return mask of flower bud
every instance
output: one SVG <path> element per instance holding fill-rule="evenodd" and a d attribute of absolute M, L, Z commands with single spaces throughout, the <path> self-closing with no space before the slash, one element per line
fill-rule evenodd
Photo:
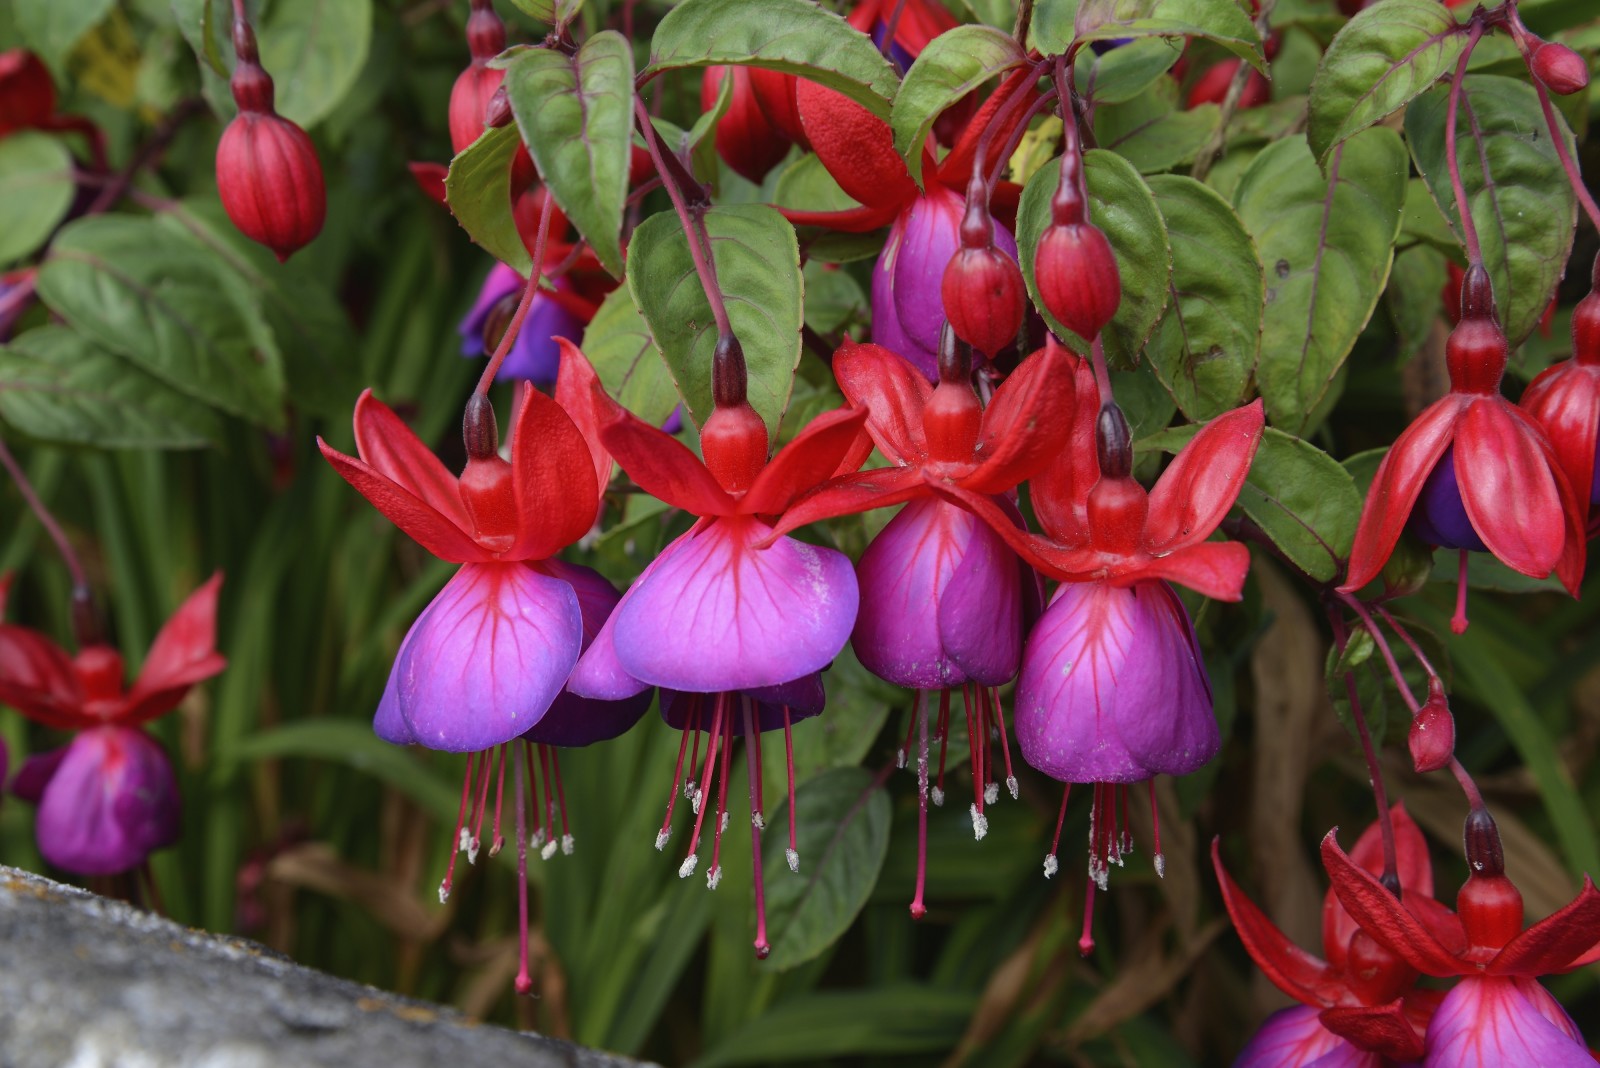
<path fill-rule="evenodd" d="M 1016 340 L 1026 310 L 1025 285 L 1020 269 L 1012 258 L 993 245 L 980 248 L 962 248 L 950 260 L 941 279 L 941 296 L 947 319 L 959 338 L 990 357 Z"/>
<path fill-rule="evenodd" d="M 1219 62 L 1202 73 L 1191 88 L 1186 106 L 1191 109 L 1206 103 L 1221 104 L 1225 98 L 1235 75 L 1243 61 L 1236 58 Z M 1252 70 L 1248 76 L 1237 102 L 1237 108 L 1241 110 L 1257 107 L 1267 102 L 1270 97 L 1270 82 L 1258 71 Z"/>
<path fill-rule="evenodd" d="M 42 126 L 54 115 L 56 103 L 54 86 L 48 70 L 35 54 L 24 49 L 13 49 L 0 53 L 0 138 L 19 129 Z"/>
<path fill-rule="evenodd" d="M 750 69 L 739 65 L 728 67 L 711 65 L 705 69 L 702 79 L 701 104 L 703 110 L 710 111 L 715 105 L 721 90 L 723 78 L 732 75 L 732 84 L 729 106 L 717 124 L 715 143 L 717 153 L 732 169 L 750 181 L 759 184 L 767 174 L 788 153 L 789 141 L 763 112 L 751 84 Z"/>
<path fill-rule="evenodd" d="M 1084 339 L 1093 339 L 1113 317 L 1121 300 L 1120 277 L 1114 255 L 1103 231 L 1087 221 L 1047 227 L 1039 242 L 1036 258 L 1036 280 L 1042 302 L 1048 312 L 1069 329 Z"/>
<path fill-rule="evenodd" d="M 1455 728 L 1453 717 L 1439 678 L 1435 676 L 1429 680 L 1429 697 L 1412 719 L 1408 737 L 1408 743 L 1415 770 L 1419 773 L 1437 771 L 1448 765 L 1454 754 Z"/>
<path fill-rule="evenodd" d="M 1578 363 L 1587 365 L 1600 364 L 1600 256 L 1596 256 L 1593 272 L 1591 290 L 1574 308 L 1572 319 L 1573 356 Z"/>
<path fill-rule="evenodd" d="M 453 152 L 457 155 L 473 143 L 485 130 L 490 102 L 501 85 L 504 72 L 475 62 L 462 71 L 455 81 L 449 102 L 448 121 Z"/>
<path fill-rule="evenodd" d="M 1577 53 L 1567 46 L 1553 42 L 1544 42 L 1534 53 L 1531 60 L 1531 69 L 1535 76 L 1553 92 L 1562 95 L 1568 95 L 1578 92 L 1586 87 L 1589 81 L 1589 72 L 1587 64 Z"/>

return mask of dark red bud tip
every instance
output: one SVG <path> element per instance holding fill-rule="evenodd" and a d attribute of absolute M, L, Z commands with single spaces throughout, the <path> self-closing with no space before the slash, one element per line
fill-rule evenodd
<path fill-rule="evenodd" d="M 18 129 L 44 125 L 56 113 L 56 97 L 53 82 L 48 69 L 38 56 L 26 49 L 12 49 L 0 53 L 0 138 Z"/>
<path fill-rule="evenodd" d="M 983 200 L 981 190 L 975 198 L 970 188 L 960 229 L 961 247 L 971 249 L 980 249 L 992 245 L 994 234 L 993 220 L 987 205 Z"/>
<path fill-rule="evenodd" d="M 1487 876 L 1502 876 L 1505 870 L 1502 844 L 1495 821 L 1486 808 L 1476 807 L 1470 811 L 1464 825 L 1464 842 L 1466 859 L 1473 874 Z"/>
<path fill-rule="evenodd" d="M 273 78 L 255 61 L 241 61 L 235 67 L 230 79 L 230 90 L 239 111 L 252 114 L 265 115 L 275 114 L 275 95 Z"/>
<path fill-rule="evenodd" d="M 748 490 L 766 463 L 769 443 L 766 427 L 760 417 L 747 402 L 732 406 L 717 405 L 701 430 L 701 445 L 706 466 L 724 490 L 731 494 L 739 494 Z"/>
<path fill-rule="evenodd" d="M 1589 69 L 1582 57 L 1565 45 L 1553 42 L 1545 42 L 1534 53 L 1530 63 L 1533 74 L 1553 92 L 1562 95 L 1569 95 L 1580 91 L 1586 87 L 1589 81 Z"/>
<path fill-rule="evenodd" d="M 474 460 L 485 460 L 498 456 L 499 443 L 497 422 L 492 404 L 485 394 L 475 392 L 469 399 L 464 409 L 463 422 L 463 437 L 468 457 Z"/>
<path fill-rule="evenodd" d="M 1101 477 L 1107 479 L 1122 479 L 1130 476 L 1132 469 L 1132 444 L 1130 427 L 1120 407 L 1113 401 L 1107 401 L 1100 409 L 1096 423 L 1096 445 Z"/>
<path fill-rule="evenodd" d="M 941 297 L 947 320 L 955 335 L 985 355 L 992 356 L 1016 340 L 1026 312 L 1026 288 L 1019 266 L 1007 253 L 991 244 L 982 248 L 962 248 L 949 260 L 941 280 Z"/>
<path fill-rule="evenodd" d="M 71 616 L 75 639 L 80 648 L 88 647 L 101 641 L 101 630 L 92 592 L 86 585 L 78 585 L 73 588 L 71 595 Z"/>
<path fill-rule="evenodd" d="M 474 5 L 467 23 L 466 32 L 470 52 L 475 62 L 484 62 L 496 56 L 506 48 L 506 26 L 490 4 Z"/>
<path fill-rule="evenodd" d="M 937 357 L 937 369 L 940 383 L 969 383 L 972 367 L 971 355 L 972 349 L 970 344 L 960 339 L 948 321 L 941 327 Z"/>
<path fill-rule="evenodd" d="M 1052 223 L 1058 226 L 1070 226 L 1084 221 L 1086 205 L 1080 183 L 1081 159 L 1075 152 L 1069 151 L 1062 155 L 1059 184 L 1051 202 Z"/>
<path fill-rule="evenodd" d="M 237 16 L 232 23 L 232 41 L 237 61 L 241 64 L 256 64 L 259 60 L 256 39 L 252 28 L 247 19 Z"/>
<path fill-rule="evenodd" d="M 1070 330 L 1087 340 L 1092 340 L 1114 316 L 1121 299 L 1120 275 L 1113 251 L 1103 231 L 1088 222 L 1049 226 L 1041 237 L 1036 254 L 1036 282 L 1044 308 Z"/>
<path fill-rule="evenodd" d="M 1436 771 L 1448 766 L 1454 754 L 1455 740 L 1455 724 L 1441 683 L 1435 676 L 1430 682 L 1429 697 L 1413 718 L 1408 735 L 1408 745 L 1415 769 L 1419 774 Z"/>
<path fill-rule="evenodd" d="M 747 403 L 747 369 L 741 343 L 731 334 L 719 335 L 713 354 L 712 383 L 713 401 L 718 408 L 736 408 Z"/>
<path fill-rule="evenodd" d="M 489 128 L 502 128 L 510 124 L 513 119 L 513 112 L 506 87 L 502 84 L 491 96 L 485 111 L 485 125 Z"/>
<path fill-rule="evenodd" d="M 1461 290 L 1461 319 L 1496 319 L 1494 306 L 1492 285 L 1488 272 L 1482 263 L 1474 263 L 1469 265 L 1462 281 Z"/>

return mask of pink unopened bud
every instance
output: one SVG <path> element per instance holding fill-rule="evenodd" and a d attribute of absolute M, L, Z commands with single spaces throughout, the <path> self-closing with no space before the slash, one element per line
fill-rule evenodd
<path fill-rule="evenodd" d="M 1589 81 L 1589 72 L 1587 64 L 1577 53 L 1567 46 L 1553 42 L 1547 42 L 1540 45 L 1531 58 L 1531 67 L 1533 74 L 1553 92 L 1563 95 L 1569 95 L 1584 89 Z"/>
<path fill-rule="evenodd" d="M 958 338 L 990 357 L 1016 340 L 1026 308 L 1025 284 L 1019 267 L 1010 256 L 991 244 L 981 248 L 961 248 L 949 261 L 941 280 L 941 296 L 947 319 Z"/>
<path fill-rule="evenodd" d="M 1120 276 L 1114 256 L 1104 232 L 1089 222 L 1050 225 L 1040 239 L 1036 259 L 1036 279 L 1041 299 L 1047 311 L 1069 329 L 1085 339 L 1093 339 L 1113 317 L 1121 300 Z"/>
<path fill-rule="evenodd" d="M 1440 680 L 1435 677 L 1429 680 L 1429 697 L 1413 718 L 1408 735 L 1408 744 L 1415 770 L 1420 773 L 1432 772 L 1446 767 L 1454 756 L 1455 728 L 1453 717 Z"/>
<path fill-rule="evenodd" d="M 37 127 L 46 123 L 54 115 L 56 102 L 54 86 L 48 70 L 38 56 L 24 49 L 14 49 L 0 53 L 0 138 L 18 129 Z"/>

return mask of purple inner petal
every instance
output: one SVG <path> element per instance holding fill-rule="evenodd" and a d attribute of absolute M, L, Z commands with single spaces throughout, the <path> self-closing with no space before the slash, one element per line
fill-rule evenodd
<path fill-rule="evenodd" d="M 102 727 L 83 731 L 72 741 L 43 792 L 36 821 L 36 831 L 40 852 L 49 863 L 81 875 L 108 875 L 126 871 L 143 863 L 151 852 L 176 840 L 179 832 L 179 797 L 170 764 L 161 746 L 138 728 Z"/>
<path fill-rule="evenodd" d="M 1426 479 L 1409 521 L 1410 528 L 1423 542 L 1443 548 L 1487 551 L 1487 547 L 1471 524 L 1460 492 L 1452 444 L 1443 454 Z"/>

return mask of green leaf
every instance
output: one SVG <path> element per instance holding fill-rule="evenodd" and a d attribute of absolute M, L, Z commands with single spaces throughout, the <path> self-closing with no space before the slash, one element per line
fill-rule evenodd
<path fill-rule="evenodd" d="M 1056 0 L 1035 5 L 1027 36 L 1029 48 L 1043 55 L 1054 56 L 1064 54 L 1073 41 L 1079 0 Z"/>
<path fill-rule="evenodd" d="M 30 130 L 20 130 L 0 139 L 0 268 L 32 253 L 47 239 L 67 213 L 75 194 L 71 153 L 59 140 L 46 134 Z"/>
<path fill-rule="evenodd" d="M 609 394 L 641 419 L 655 426 L 661 426 L 680 401 L 665 362 L 659 356 L 646 324 L 626 287 L 620 287 L 608 295 L 585 330 L 582 348 Z"/>
<path fill-rule="evenodd" d="M 1468 75 L 1457 119 L 1457 151 L 1461 176 L 1491 278 L 1499 316 L 1512 347 L 1521 343 L 1537 325 L 1566 267 L 1576 225 L 1577 201 L 1565 178 L 1533 88 L 1524 81 L 1505 77 Z M 1446 164 L 1445 137 L 1448 89 L 1442 86 L 1418 100 L 1407 110 L 1406 133 L 1416 163 L 1441 210 L 1459 233 L 1459 219 Z M 1577 154 L 1570 131 L 1562 124 L 1561 134 L 1570 153 Z"/>
<path fill-rule="evenodd" d="M 1084 153 L 1091 221 L 1105 231 L 1115 255 L 1122 282 L 1122 302 L 1103 335 L 1107 358 L 1124 367 L 1133 365 L 1168 301 L 1171 264 L 1165 225 L 1150 190 L 1129 161 L 1102 148 Z M 1024 189 L 1018 211 L 1018 242 L 1023 273 L 1032 299 L 1052 329 L 1063 340 L 1073 340 L 1081 352 L 1088 346 L 1042 310 L 1034 273 L 1034 261 L 1039 238 L 1050 223 L 1049 203 L 1059 183 L 1059 165 L 1055 161 L 1038 170 Z"/>
<path fill-rule="evenodd" d="M 958 1043 L 978 1003 L 978 992 L 956 991 L 905 983 L 810 993 L 788 997 L 691 1064 L 696 1068 L 800 1062 L 813 1064 L 834 1063 L 839 1057 L 856 1058 L 875 1053 L 890 1054 L 945 1053 Z"/>
<path fill-rule="evenodd" d="M 38 275 L 38 292 L 50 309 L 109 350 L 127 358 L 185 394 L 273 429 L 283 427 L 283 363 L 270 329 L 257 308 L 248 281 L 221 259 L 150 219 L 118 215 L 80 219 L 59 232 Z"/>
<path fill-rule="evenodd" d="M 570 221 L 589 241 L 602 265 L 616 277 L 622 277 L 621 229 L 628 184 L 633 122 L 633 59 L 630 43 L 616 31 L 603 31 L 590 38 L 572 57 L 552 49 L 535 48 L 521 52 L 507 65 L 505 82 L 517 123 L 542 176 Z"/>
<path fill-rule="evenodd" d="M 25 332 L 0 349 L 0 417 L 24 434 L 46 441 L 114 448 L 186 448 L 206 445 L 216 438 L 219 426 L 212 411 L 169 388 L 128 361 L 109 352 L 66 327 L 47 325 Z"/>
<path fill-rule="evenodd" d="M 1076 40 L 1083 42 L 1141 37 L 1201 37 L 1215 42 L 1265 73 L 1266 63 L 1261 47 L 1261 40 L 1252 20 L 1235 0 L 1081 0 L 1076 15 Z"/>
<path fill-rule="evenodd" d="M 1182 48 L 1172 39 L 1155 37 L 1136 40 L 1098 56 L 1091 51 L 1080 52 L 1074 68 L 1080 94 L 1096 106 L 1126 102 L 1140 95 L 1170 70 L 1182 54 Z"/>
<path fill-rule="evenodd" d="M 219 758 L 219 763 L 227 766 L 272 759 L 301 758 L 340 763 L 377 778 L 400 791 L 446 825 L 454 821 L 459 803 L 459 792 L 423 768 L 407 750 L 379 740 L 366 722 L 322 719 L 297 722 L 249 736 L 229 747 Z"/>
<path fill-rule="evenodd" d="M 905 160 L 912 177 L 921 185 L 924 144 L 940 113 L 986 83 L 985 82 L 1025 63 L 1026 57 L 1011 35 L 986 26 L 960 25 L 937 36 L 923 50 L 910 67 L 893 102 L 890 119 L 896 149 Z"/>
<path fill-rule="evenodd" d="M 801 351 L 803 284 L 795 232 L 779 213 L 763 204 L 707 208 L 703 216 L 712 247 L 712 256 L 734 333 L 742 344 L 748 370 L 748 398 L 775 440 L 790 394 Z M 675 213 L 663 211 L 640 224 L 630 244 L 627 282 L 691 416 L 698 427 L 712 410 L 711 369 L 717 329 L 690 254 L 687 237 Z"/>
<path fill-rule="evenodd" d="M 809 260 L 804 264 L 805 292 L 805 323 L 814 330 L 825 335 L 844 329 L 846 325 L 869 308 L 867 298 L 861 286 L 851 274 L 818 260 Z"/>
<path fill-rule="evenodd" d="M 304 127 L 310 128 L 327 116 L 346 96 L 365 64 L 372 32 L 372 0 L 272 0 L 265 25 L 258 29 L 261 64 L 274 78 L 277 112 Z"/>
<path fill-rule="evenodd" d="M 803 77 L 840 92 L 887 121 L 899 82 L 896 72 L 868 36 L 853 28 L 841 17 L 807 0 L 683 0 L 660 21 L 651 43 L 650 62 L 641 73 L 647 77 L 674 68 L 729 64 L 757 66 Z"/>
<path fill-rule="evenodd" d="M 1465 264 L 1459 240 L 1433 198 L 1426 181 L 1420 178 L 1413 178 L 1408 181 L 1400 233 L 1402 243 L 1423 242 Z"/>
<path fill-rule="evenodd" d="M 1445 257 L 1435 249 L 1424 245 L 1417 245 L 1399 253 L 1384 298 L 1394 324 L 1400 345 L 1399 360 L 1403 363 L 1418 352 L 1438 323 L 1443 306 L 1441 296 L 1448 279 Z"/>
<path fill-rule="evenodd" d="M 205 67 L 221 79 L 228 79 L 233 62 L 231 31 L 233 13 L 231 0 L 171 0 L 171 9 L 178 28 Z M 261 6 L 260 0 L 246 0 L 246 9 L 258 23 Z"/>
<path fill-rule="evenodd" d="M 447 203 L 457 221 L 477 243 L 493 256 L 526 276 L 531 268 L 531 256 L 523 243 L 514 217 L 510 186 L 511 161 L 521 142 L 518 127 L 509 125 L 498 129 L 489 129 L 451 161 L 445 184 Z"/>
<path fill-rule="evenodd" d="M 1320 166 L 1333 147 L 1399 109 L 1423 93 L 1453 69 L 1465 46 L 1465 36 L 1453 13 L 1437 0 L 1384 0 L 1357 13 L 1332 41 L 1319 64 L 1309 97 L 1308 141 Z"/>
<path fill-rule="evenodd" d="M 1389 274 L 1406 188 L 1405 149 L 1396 133 L 1380 127 L 1359 134 L 1337 149 L 1324 178 L 1301 135 L 1277 142 L 1262 150 L 1242 177 L 1234 198 L 1241 219 L 1255 240 L 1266 274 L 1267 298 L 1257 378 L 1270 421 L 1287 431 L 1303 434 L 1311 429 L 1318 409 L 1383 292 Z"/>
<path fill-rule="evenodd" d="M 787 825 L 786 807 L 772 815 L 773 832 L 764 837 L 762 850 L 769 938 L 773 949 L 766 966 L 782 971 L 816 957 L 842 935 L 865 905 L 878 878 L 887 849 L 891 812 L 887 794 L 873 782 L 871 773 L 855 766 L 828 770 L 799 786 L 795 799 L 799 870 L 792 872 L 786 859 L 789 839 L 778 831 Z"/>
<path fill-rule="evenodd" d="M 1178 108 L 1179 87 L 1173 79 L 1166 77 L 1129 102 L 1098 107 L 1095 112 L 1094 125 L 1097 145 L 1124 157 L 1143 174 L 1161 173 L 1192 161 L 1220 126 L 1221 110 L 1218 105 L 1208 103 L 1185 109 Z"/>
<path fill-rule="evenodd" d="M 514 5 L 535 20 L 542 23 L 553 25 L 556 19 L 556 0 L 510 0 Z"/>
<path fill-rule="evenodd" d="M 15 0 L 14 16 L 16 27 L 26 44 L 54 67 L 60 67 L 80 39 L 103 20 L 115 4 L 113 0 Z"/>
<path fill-rule="evenodd" d="M 1252 240 L 1229 203 L 1204 184 L 1183 176 L 1159 176 L 1148 180 L 1164 219 L 1172 254 L 1171 299 L 1145 350 L 1153 370 L 1190 421 L 1204 421 L 1236 405 L 1245 397 L 1258 357 L 1264 302 L 1263 270 Z"/>

